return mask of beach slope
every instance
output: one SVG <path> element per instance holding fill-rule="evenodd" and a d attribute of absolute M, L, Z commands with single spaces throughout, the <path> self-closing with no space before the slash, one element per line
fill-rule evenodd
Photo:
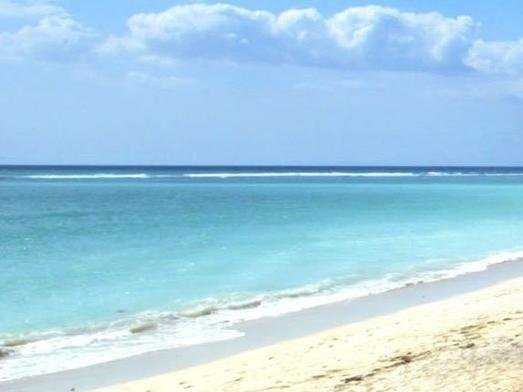
<path fill-rule="evenodd" d="M 523 391 L 523 278 L 517 278 L 477 291 L 453 297 L 442 301 L 421 305 L 395 313 L 340 327 L 302 338 L 247 352 L 206 364 L 166 374 L 96 390 L 97 392 L 248 391 L 494 391 Z"/>

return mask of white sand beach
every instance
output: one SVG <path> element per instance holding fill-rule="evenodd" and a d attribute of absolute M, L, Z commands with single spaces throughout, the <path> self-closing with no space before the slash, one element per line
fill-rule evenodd
<path fill-rule="evenodd" d="M 95 390 L 99 392 L 246 391 L 448 391 L 523 391 L 523 278 L 517 278 L 476 291 L 452 297 L 441 301 L 420 305 L 391 314 L 336 328 L 302 338 L 287 341 L 190 368 Z"/>

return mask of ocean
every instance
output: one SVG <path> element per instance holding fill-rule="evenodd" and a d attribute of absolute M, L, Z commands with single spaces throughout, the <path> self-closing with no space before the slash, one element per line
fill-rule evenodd
<path fill-rule="evenodd" d="M 0 351 L 0 381 L 70 369 L 150 351 L 234 338 L 242 335 L 235 327 L 240 321 L 279 315 L 323 304 L 377 293 L 414 283 L 438 280 L 485 269 L 490 265 L 523 257 L 523 168 L 465 167 L 102 167 L 0 166 Z"/>

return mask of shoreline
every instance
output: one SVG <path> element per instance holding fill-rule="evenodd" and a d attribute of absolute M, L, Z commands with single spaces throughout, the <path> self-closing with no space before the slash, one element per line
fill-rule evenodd
<path fill-rule="evenodd" d="M 295 392 L 403 391 L 468 392 L 518 392 L 523 390 L 523 276 L 472 292 L 402 310 L 398 312 L 381 316 L 240 354 L 200 366 L 100 389 L 92 392 L 167 392 L 185 390 L 203 392 L 236 392 L 273 390 Z"/>
<path fill-rule="evenodd" d="M 191 346 L 156 351 L 122 359 L 67 371 L 31 377 L 0 383 L 0 387 L 7 392 L 39 392 L 74 389 L 83 391 L 146 378 L 205 364 L 218 360 L 223 360 L 240 353 L 247 354 L 251 351 L 276 344 L 280 344 L 341 326 L 349 326 L 355 323 L 398 312 L 421 305 L 433 303 L 463 294 L 473 292 L 518 277 L 523 277 L 523 263 L 519 260 L 490 265 L 485 271 L 467 273 L 454 278 L 418 284 L 360 298 L 323 305 L 275 317 L 267 317 L 239 324 L 234 327 L 244 333 L 243 337 Z"/>
<path fill-rule="evenodd" d="M 59 373 L 120 360 L 152 352 L 232 340 L 241 337 L 244 333 L 239 327 L 260 319 L 281 317 L 290 314 L 327 305 L 351 301 L 358 304 L 360 299 L 389 292 L 422 283 L 428 283 L 451 279 L 462 275 L 483 271 L 491 266 L 516 260 L 523 260 L 523 249 L 492 253 L 474 261 L 457 263 L 446 268 L 402 274 L 388 274 L 381 278 L 364 280 L 356 283 L 343 285 L 332 281 L 275 292 L 220 304 L 199 304 L 185 311 L 173 311 L 144 314 L 121 319 L 112 325 L 92 325 L 69 333 L 65 330 L 53 336 L 40 339 L 36 336 L 18 336 L 5 340 L 0 350 L 8 354 L 4 362 L 4 374 L 0 373 L 0 384 L 47 374 Z M 87 347 L 78 346 L 83 341 L 89 342 Z M 194 328 L 198 332 L 186 334 Z M 338 287 L 330 292 L 328 288 Z M 179 336 L 185 332 L 185 339 Z M 344 321 L 354 322 L 353 318 Z M 49 342 L 53 347 L 46 346 Z M 306 324 L 312 324 L 310 319 Z M 291 325 L 287 330 L 293 330 Z M 94 344 L 94 350 L 89 349 Z"/>

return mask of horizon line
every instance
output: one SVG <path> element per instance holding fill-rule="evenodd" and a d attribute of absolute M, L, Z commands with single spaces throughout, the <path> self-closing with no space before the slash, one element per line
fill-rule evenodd
<path fill-rule="evenodd" d="M 0 168 L 11 167 L 17 168 L 18 167 L 46 167 L 69 168 L 74 167 L 97 168 L 194 168 L 265 168 L 269 167 L 274 168 L 331 168 L 335 167 L 342 168 L 523 168 L 523 165 L 499 165 L 477 164 L 434 164 L 436 165 L 404 164 L 388 165 L 384 164 L 370 165 L 366 165 L 356 164 L 352 165 L 338 164 L 320 164 L 318 165 L 310 164 L 220 164 L 0 164 Z"/>

